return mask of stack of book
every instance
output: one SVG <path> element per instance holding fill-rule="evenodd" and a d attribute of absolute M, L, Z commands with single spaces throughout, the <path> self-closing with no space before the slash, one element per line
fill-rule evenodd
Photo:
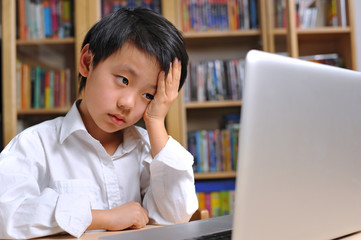
<path fill-rule="evenodd" d="M 196 188 L 199 205 L 199 209 L 207 209 L 209 213 L 210 217 L 214 217 L 226 215 L 234 213 L 235 189 L 235 181 L 230 179 L 226 180 L 206 181 L 196 181 Z"/>
<path fill-rule="evenodd" d="M 331 53 L 329 54 L 320 54 L 304 56 L 298 57 L 301 59 L 314 62 L 328 65 L 333 66 L 340 67 L 344 67 L 344 64 L 342 60 L 337 53 Z"/>
<path fill-rule="evenodd" d="M 236 59 L 232 60 L 219 60 L 196 62 L 190 62 L 188 74 L 184 87 L 184 102 L 197 101 L 207 101 L 230 100 L 238 100 L 242 98 L 242 88 L 244 81 L 244 60 L 239 60 Z"/>
<path fill-rule="evenodd" d="M 240 128 L 240 116 L 227 116 L 227 118 L 238 119 L 234 121 L 234 120 L 223 129 L 188 131 L 188 150 L 194 157 L 194 163 L 193 168 L 195 172 L 200 173 L 212 172 L 231 171 L 235 171 L 237 167 L 238 143 L 238 139 Z"/>
<path fill-rule="evenodd" d="M 295 0 L 296 6 L 296 18 L 297 26 L 301 28 L 309 28 L 329 26 L 337 27 L 338 26 L 343 27 L 347 27 L 346 0 Z M 275 26 L 281 28 L 287 26 L 286 13 L 286 5 L 285 0 L 275 0 Z"/>
<path fill-rule="evenodd" d="M 121 8 L 135 8 L 139 7 L 146 8 L 150 9 L 158 13 L 161 13 L 161 0 L 126 0 L 128 1 L 120 0 L 103 0 L 102 3 L 102 16 L 105 16 L 112 12 L 116 11 Z"/>
<path fill-rule="evenodd" d="M 48 70 L 38 66 L 33 67 L 28 64 L 19 62 L 18 60 L 16 69 L 17 73 L 17 109 L 28 109 L 35 108 L 33 109 L 48 108 L 46 109 L 68 107 L 71 105 L 72 95 L 75 95 L 74 90 L 71 69 L 52 70 Z"/>
<path fill-rule="evenodd" d="M 17 29 L 18 39 L 22 40 L 33 39 L 56 38 L 67 38 L 73 36 L 73 0 L 17 0 L 18 23 Z"/>
<path fill-rule="evenodd" d="M 203 31 L 236 30 L 243 29 L 241 30 L 256 29 L 259 27 L 258 21 L 257 0 L 183 0 L 181 2 L 181 6 L 182 28 L 184 32 L 199 32 Z"/>

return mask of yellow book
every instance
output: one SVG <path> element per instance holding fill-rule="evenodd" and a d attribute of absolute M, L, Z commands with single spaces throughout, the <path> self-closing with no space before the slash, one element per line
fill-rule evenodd
<path fill-rule="evenodd" d="M 206 209 L 206 205 L 205 194 L 204 192 L 198 192 L 197 194 L 199 206 L 199 209 Z"/>
<path fill-rule="evenodd" d="M 220 216 L 220 193 L 218 192 L 211 192 L 211 209 L 212 217 L 215 217 Z"/>
<path fill-rule="evenodd" d="M 220 194 L 220 214 L 221 216 L 230 214 L 230 206 L 229 191 L 221 191 Z"/>

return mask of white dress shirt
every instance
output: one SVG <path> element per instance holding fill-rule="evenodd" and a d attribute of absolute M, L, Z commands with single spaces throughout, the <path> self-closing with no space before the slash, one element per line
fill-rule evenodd
<path fill-rule="evenodd" d="M 16 136 L 6 147 L 1 154 L 0 159 L 0 239 L 9 238 L 31 238 L 53 234 L 65 231 L 76 237 L 80 237 L 90 224 L 92 220 L 91 209 L 108 209 L 116 207 L 130 201 L 137 201 L 148 210 L 151 221 L 160 224 L 167 224 L 187 222 L 198 206 L 194 183 L 194 178 L 192 168 L 193 156 L 176 141 L 170 137 L 166 145 L 155 158 L 151 157 L 149 140 L 146 130 L 138 127 L 130 127 L 124 130 L 124 140 L 112 157 L 107 153 L 100 143 L 87 132 L 75 103 L 66 116 L 47 121 L 27 129 Z"/>

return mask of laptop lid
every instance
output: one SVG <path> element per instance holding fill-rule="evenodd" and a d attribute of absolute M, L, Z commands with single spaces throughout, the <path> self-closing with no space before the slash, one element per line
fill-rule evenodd
<path fill-rule="evenodd" d="M 246 69 L 245 86 L 242 110 L 242 127 L 240 135 L 240 143 L 236 189 L 236 203 L 232 240 L 242 239 L 253 240 L 265 239 L 272 240 L 293 239 L 331 239 L 361 230 L 361 73 L 357 72 L 263 52 L 252 49 L 246 57 Z"/>

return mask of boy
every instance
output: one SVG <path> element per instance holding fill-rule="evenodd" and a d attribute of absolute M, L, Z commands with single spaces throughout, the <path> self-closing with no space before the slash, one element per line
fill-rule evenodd
<path fill-rule="evenodd" d="M 177 142 L 168 136 L 164 124 L 165 117 L 186 77 L 188 58 L 181 35 L 170 22 L 149 10 L 141 9 L 128 10 L 122 9 L 104 18 L 90 29 L 84 40 L 79 62 L 80 88 L 82 99 L 76 101 L 66 116 L 47 121 L 27 129 L 15 137 L 3 151 L 0 158 L 0 238 L 30 238 L 65 232 L 77 237 L 81 236 L 84 231 L 94 229 L 120 230 L 127 228 L 143 228 L 149 221 L 160 224 L 167 224 L 187 222 L 198 206 L 192 169 L 193 157 Z M 143 117 L 147 131 L 133 125 Z"/>

